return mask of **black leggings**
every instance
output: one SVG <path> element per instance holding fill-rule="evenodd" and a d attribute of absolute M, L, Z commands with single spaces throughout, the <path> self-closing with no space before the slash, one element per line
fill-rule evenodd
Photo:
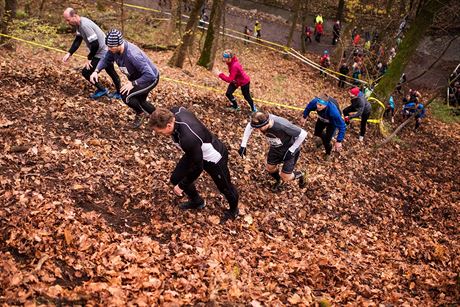
<path fill-rule="evenodd" d="M 203 161 L 203 168 L 211 177 L 219 190 L 225 197 L 230 205 L 230 209 L 236 209 L 238 206 L 239 195 L 237 190 L 231 182 L 228 166 L 228 151 L 225 147 L 221 160 L 217 163 Z M 175 186 L 186 176 L 189 170 L 189 165 L 184 155 L 177 164 L 175 169 L 172 174 L 170 181 Z M 184 188 L 184 192 L 192 203 L 199 204 L 203 202 L 203 200 L 196 189 L 195 184 L 192 183 Z"/>
<path fill-rule="evenodd" d="M 361 120 L 360 133 L 359 135 L 363 137 L 365 136 L 366 130 L 367 122 L 370 116 L 371 112 L 363 112 L 361 116 Z M 351 106 L 348 107 L 347 107 L 343 110 L 343 114 L 344 116 L 348 116 L 351 112 L 356 112 L 357 110 Z"/>
<path fill-rule="evenodd" d="M 150 91 L 156 87 L 159 81 L 159 74 L 157 78 L 152 84 L 146 85 L 141 86 L 137 85 L 132 89 L 128 95 L 124 94 L 122 96 L 122 100 L 131 108 L 138 114 L 145 112 L 149 114 L 153 113 L 155 111 L 155 107 L 150 103 L 146 100 Z"/>
<path fill-rule="evenodd" d="M 249 82 L 245 85 L 241 86 L 241 89 L 243 96 L 248 103 L 252 111 L 255 110 L 254 103 L 250 94 L 250 82 Z M 236 108 L 237 106 L 237 101 L 233 94 L 238 87 L 233 83 L 230 83 L 228 87 L 225 95 L 231 102 L 233 107 Z"/>
<path fill-rule="evenodd" d="M 388 117 L 388 115 L 391 115 L 391 117 L 394 117 L 394 108 L 389 107 L 387 108 L 386 109 L 384 113 L 384 117 Z"/>
<path fill-rule="evenodd" d="M 314 135 L 320 137 L 325 148 L 326 152 L 327 155 L 331 154 L 332 148 L 333 147 L 331 143 L 332 138 L 336 129 L 336 127 L 335 126 L 330 124 L 331 123 L 326 123 L 320 120 L 319 119 L 316 123 L 315 128 Z M 323 130 L 326 128 L 326 131 Z"/>
<path fill-rule="evenodd" d="M 116 71 L 115 71 L 113 63 L 109 64 L 108 64 L 105 70 L 112 80 L 117 92 L 120 92 L 121 85 L 120 84 L 120 79 Z M 85 67 L 83 68 L 81 73 L 86 80 L 90 81 L 90 77 L 96 68 L 100 60 L 99 58 L 94 57 L 91 61 L 91 65 L 93 66 L 88 69 Z M 105 88 L 99 81 L 94 84 L 99 90 L 104 90 Z"/>

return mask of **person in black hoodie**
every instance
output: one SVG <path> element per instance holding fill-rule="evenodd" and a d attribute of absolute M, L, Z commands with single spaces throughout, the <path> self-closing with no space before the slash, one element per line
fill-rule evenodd
<path fill-rule="evenodd" d="M 343 88 L 345 87 L 345 82 L 346 76 L 347 76 L 349 72 L 349 68 L 345 61 L 341 66 L 339 70 L 339 72 L 343 75 L 339 75 L 339 80 L 338 87 Z"/>
<path fill-rule="evenodd" d="M 183 150 L 184 154 L 177 164 L 171 176 L 170 180 L 173 185 L 173 190 L 176 195 L 181 196 L 185 193 L 190 200 L 180 205 L 180 209 L 201 209 L 205 207 L 205 201 L 199 194 L 194 184 L 195 180 L 199 177 L 203 170 L 207 172 L 211 177 L 219 190 L 226 198 L 230 206 L 230 208 L 224 212 L 221 222 L 224 222 L 229 219 L 234 219 L 239 215 L 238 202 L 239 196 L 236 188 L 231 182 L 228 166 L 228 151 L 225 145 L 203 125 L 203 123 L 196 118 L 195 115 L 183 107 L 174 107 L 169 110 L 162 108 L 157 108 L 151 115 L 149 122 L 149 126 L 157 133 L 162 135 L 171 136 L 175 144 Z"/>
<path fill-rule="evenodd" d="M 349 125 L 351 118 L 361 118 L 361 124 L 359 137 L 359 141 L 363 141 L 366 131 L 366 125 L 371 113 L 371 109 L 372 109 L 370 104 L 367 100 L 364 95 L 359 89 L 358 87 L 353 87 L 355 88 L 350 89 L 349 94 L 351 98 L 351 105 L 347 107 L 343 110 L 343 114 L 345 117 L 345 122 Z M 350 115 L 353 111 L 354 115 Z"/>

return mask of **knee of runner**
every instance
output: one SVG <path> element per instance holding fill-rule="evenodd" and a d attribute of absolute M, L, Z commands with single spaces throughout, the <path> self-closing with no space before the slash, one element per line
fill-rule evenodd
<path fill-rule="evenodd" d="M 89 70 L 85 68 L 83 68 L 81 72 L 82 76 L 87 79 L 89 79 L 91 74 Z"/>

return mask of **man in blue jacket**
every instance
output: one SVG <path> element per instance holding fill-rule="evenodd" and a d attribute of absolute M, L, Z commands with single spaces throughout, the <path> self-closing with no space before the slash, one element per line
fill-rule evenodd
<path fill-rule="evenodd" d="M 405 119 L 413 115 L 414 115 L 416 119 L 415 128 L 414 130 L 416 130 L 420 127 L 422 119 L 425 117 L 426 110 L 423 104 L 417 101 L 418 102 L 416 102 L 411 101 L 405 104 L 404 104 L 402 112 L 403 112 L 403 118 Z"/>
<path fill-rule="evenodd" d="M 150 114 L 154 112 L 155 108 L 147 99 L 149 92 L 158 85 L 159 77 L 159 72 L 157 68 L 143 51 L 135 45 L 123 39 L 121 32 L 115 29 L 111 29 L 106 36 L 106 44 L 109 50 L 104 57 L 99 63 L 90 78 L 91 83 L 97 82 L 98 78 L 98 73 L 108 65 L 112 63 L 116 62 L 120 69 L 127 77 L 129 81 L 122 86 L 120 90 L 124 102 L 135 111 L 136 117 L 132 127 L 139 128 L 145 117 L 145 113 Z"/>
<path fill-rule="evenodd" d="M 334 146 L 337 151 L 341 149 L 346 130 L 346 125 L 341 115 L 335 99 L 324 94 L 310 101 L 303 112 L 304 124 L 311 111 L 317 111 L 318 117 L 315 127 L 314 135 L 321 138 L 323 146 L 325 147 L 326 153 L 325 159 L 329 159 L 333 146 L 331 140 L 337 128 L 338 130 L 338 135 Z"/>

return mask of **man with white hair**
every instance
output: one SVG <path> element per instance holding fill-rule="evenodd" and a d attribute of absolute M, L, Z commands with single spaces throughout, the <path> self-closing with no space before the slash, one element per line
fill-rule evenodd
<path fill-rule="evenodd" d="M 82 41 L 85 41 L 89 52 L 84 68 L 82 70 L 82 75 L 89 81 L 91 75 L 101 59 L 104 57 L 108 49 L 105 43 L 105 34 L 94 22 L 87 18 L 79 16 L 73 8 L 67 8 L 63 14 L 66 23 L 76 28 L 76 35 L 73 43 L 67 54 L 63 57 L 62 61 L 66 62 L 80 46 Z M 121 100 L 120 87 L 120 79 L 112 64 L 107 66 L 105 69 L 111 78 L 117 91 L 109 97 Z M 110 93 L 99 81 L 94 83 L 97 89 L 95 93 L 89 96 L 93 99 L 97 99 Z"/>

